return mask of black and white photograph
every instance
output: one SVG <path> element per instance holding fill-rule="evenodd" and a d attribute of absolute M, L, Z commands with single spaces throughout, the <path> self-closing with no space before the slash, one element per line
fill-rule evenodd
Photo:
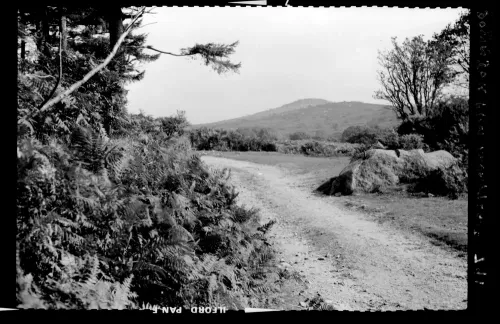
<path fill-rule="evenodd" d="M 471 63 L 471 8 L 327 7 L 262 6 L 252 5 L 214 7 L 93 5 L 19 5 L 17 12 L 17 161 L 16 214 L 16 300 L 18 309 L 72 310 L 141 310 L 157 313 L 219 314 L 236 310 L 248 312 L 283 311 L 325 311 L 372 312 L 468 309 L 469 245 L 469 122 Z"/>

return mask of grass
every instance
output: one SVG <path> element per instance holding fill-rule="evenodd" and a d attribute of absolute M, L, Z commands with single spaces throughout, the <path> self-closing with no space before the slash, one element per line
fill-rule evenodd
<path fill-rule="evenodd" d="M 460 252 L 465 256 L 468 241 L 467 232 L 468 215 L 467 211 L 468 203 L 467 198 L 463 197 L 456 200 L 440 197 L 412 197 L 405 194 L 391 193 L 389 194 L 361 194 L 354 196 L 347 196 L 339 197 L 346 207 L 353 209 L 362 210 L 379 223 L 385 223 L 411 232 L 415 231 L 428 237 L 433 244 L 444 247 L 448 247 Z"/>
<path fill-rule="evenodd" d="M 461 252 L 464 257 L 467 250 L 467 244 L 468 204 L 467 197 L 461 197 L 455 200 L 441 197 L 416 197 L 400 190 L 382 194 L 359 194 L 332 198 L 342 202 L 345 207 L 361 211 L 376 221 L 394 227 L 423 234 L 434 244 Z M 332 177 L 337 176 L 349 162 L 349 157 L 309 157 L 301 155 L 292 155 L 273 152 L 205 152 L 205 154 L 256 163 L 277 166 L 301 178 L 304 188 L 312 191 Z"/>

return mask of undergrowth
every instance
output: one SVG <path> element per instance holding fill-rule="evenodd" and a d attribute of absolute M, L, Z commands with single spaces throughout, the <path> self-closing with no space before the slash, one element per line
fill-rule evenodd
<path fill-rule="evenodd" d="M 242 308 L 263 289 L 252 277 L 265 264 L 273 258 L 273 253 L 266 243 L 265 233 L 272 224 L 260 225 L 258 211 L 236 205 L 237 192 L 227 182 L 229 176 L 227 170 L 210 171 L 191 148 L 188 138 L 165 136 L 165 132 L 129 132 L 129 136 L 109 139 L 104 132 L 97 132 L 87 128 L 75 127 L 68 143 L 54 137 L 46 145 L 33 138 L 18 140 L 17 226 L 18 258 L 18 300 L 21 307 L 59 308 L 72 309 L 119 309 L 136 308 L 141 304 L 180 306 L 226 306 L 230 308 Z"/>

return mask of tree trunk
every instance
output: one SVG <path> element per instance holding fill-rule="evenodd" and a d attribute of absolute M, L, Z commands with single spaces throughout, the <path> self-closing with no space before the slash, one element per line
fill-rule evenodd
<path fill-rule="evenodd" d="M 50 57 L 50 49 L 47 43 L 49 36 L 49 29 L 48 16 L 47 12 L 48 8 L 44 7 L 42 14 L 42 27 L 43 41 L 42 45 L 43 47 L 43 51 L 46 56 Z"/>
<path fill-rule="evenodd" d="M 124 31 L 122 16 L 123 14 L 120 5 L 115 5 L 108 8 L 107 7 L 106 18 L 109 24 L 110 40 L 110 47 L 112 48 Z"/>
<path fill-rule="evenodd" d="M 62 52 L 65 53 L 66 53 L 67 45 L 67 25 L 66 27 L 67 20 L 66 15 L 63 10 L 62 14 L 61 12 L 60 28 L 60 32 Z"/>
<path fill-rule="evenodd" d="M 105 16 L 109 26 L 110 40 L 110 49 L 114 46 L 123 33 L 124 32 L 123 19 L 123 14 L 120 4 L 117 5 L 109 6 L 106 10 Z M 110 69 L 117 71 L 119 66 L 123 63 L 124 56 L 122 54 L 124 50 L 119 50 L 115 58 L 115 64 L 110 65 Z M 112 118 L 104 118 L 104 127 L 109 137 L 112 134 L 111 123 Z"/>
<path fill-rule="evenodd" d="M 44 6 L 40 8 L 40 16 L 38 22 L 37 30 L 38 32 L 38 36 L 37 47 L 40 52 L 47 56 L 50 56 L 50 52 L 49 48 L 46 43 L 49 36 L 49 29 L 47 12 L 47 8 L 48 7 Z"/>
<path fill-rule="evenodd" d="M 21 40 L 21 45 L 20 61 L 22 67 L 24 64 L 25 59 L 26 55 L 26 42 L 23 38 L 23 40 Z M 19 12 L 20 14 L 20 26 L 18 27 L 22 28 L 23 31 L 26 31 L 25 16 L 25 14 L 24 9 L 21 8 Z"/>

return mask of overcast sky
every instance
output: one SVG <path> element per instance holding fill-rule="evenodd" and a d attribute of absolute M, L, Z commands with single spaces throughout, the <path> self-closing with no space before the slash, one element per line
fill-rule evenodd
<path fill-rule="evenodd" d="M 230 60 L 243 63 L 239 74 L 234 73 L 219 75 L 209 67 L 202 64 L 201 60 L 163 55 L 157 61 L 144 64 L 145 79 L 129 85 L 128 108 L 129 113 L 138 113 L 140 109 L 153 117 L 174 115 L 177 110 L 184 110 L 191 124 L 206 123 L 243 116 L 283 105 L 304 98 L 318 98 L 334 101 L 360 101 L 370 103 L 386 103 L 372 98 L 379 85 L 375 74 L 379 67 L 377 58 L 379 50 L 391 49 L 391 37 L 396 36 L 400 42 L 405 38 L 423 34 L 426 39 L 456 20 L 463 9 L 342 8 L 244 7 L 195 8 L 189 7 L 159 7 L 154 10 L 155 15 L 147 15 L 143 21 L 143 25 L 155 22 L 138 30 L 149 34 L 147 44 L 164 51 L 178 53 L 181 48 L 211 42 L 228 44 L 239 40 L 236 51 Z"/>

